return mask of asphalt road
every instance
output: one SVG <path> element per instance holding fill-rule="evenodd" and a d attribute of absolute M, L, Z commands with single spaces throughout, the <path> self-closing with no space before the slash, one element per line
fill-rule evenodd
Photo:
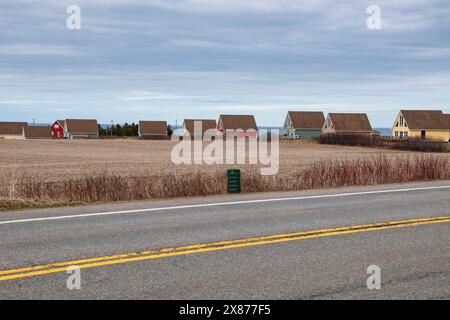
<path fill-rule="evenodd" d="M 439 221 L 417 219 L 450 216 L 450 181 L 298 192 L 229 196 L 160 201 L 125 203 L 5 213 L 0 213 L 0 299 L 264 299 L 415 299 L 450 298 L 450 220 L 443 218 Z M 69 290 L 66 283 L 69 276 L 65 271 L 68 265 L 81 265 L 81 289 Z M 381 290 L 369 290 L 366 285 L 369 265 L 378 265 L 381 271 Z M 408 219 L 405 225 L 373 226 L 358 226 Z M 332 229 L 317 233 L 297 233 L 321 229 Z M 89 258 L 95 259 L 66 264 L 64 262 Z M 334 227 L 353 226 L 345 232 Z"/>

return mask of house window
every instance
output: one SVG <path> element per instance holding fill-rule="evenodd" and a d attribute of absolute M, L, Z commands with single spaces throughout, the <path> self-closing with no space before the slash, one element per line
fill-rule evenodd
<path fill-rule="evenodd" d="M 408 136 L 408 132 L 404 132 L 404 137 L 407 138 Z"/>
<path fill-rule="evenodd" d="M 395 137 L 398 137 L 398 131 L 395 131 Z"/>
<path fill-rule="evenodd" d="M 404 125 L 404 119 L 402 115 L 400 117 L 400 126 L 403 127 Z"/>
<path fill-rule="evenodd" d="M 403 131 L 401 131 L 400 134 L 400 138 L 403 138 Z"/>

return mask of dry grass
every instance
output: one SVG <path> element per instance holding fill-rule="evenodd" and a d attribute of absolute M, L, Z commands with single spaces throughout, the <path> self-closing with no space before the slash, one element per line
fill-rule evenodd
<path fill-rule="evenodd" d="M 79 203 L 89 203 L 109 201 L 121 201 L 211 195 L 226 193 L 226 176 L 225 171 L 203 170 L 188 174 L 177 174 L 125 176 L 106 170 L 81 177 L 62 179 L 55 181 L 47 181 L 26 173 L 3 174 L 4 183 L 0 189 L 0 198 L 8 199 L 0 202 L 0 209 L 4 210 L 19 207 L 22 202 L 25 207 Z M 242 192 L 284 191 L 299 190 L 328 187 L 336 187 L 360 185 L 369 185 L 443 179 L 450 179 L 450 162 L 448 157 L 434 155 L 406 156 L 390 158 L 385 155 L 376 155 L 362 159 L 348 159 L 317 161 L 311 164 L 306 168 L 284 174 L 267 177 L 260 175 L 259 170 L 252 168 L 244 169 L 242 175 Z"/>
<path fill-rule="evenodd" d="M 44 201 L 40 200 L 34 201 L 35 200 L 12 199 L 8 199 L 0 198 L 0 211 L 12 211 L 26 209 L 32 209 L 47 208 L 67 206 L 78 205 L 83 204 L 81 203 L 60 202 L 56 201 Z"/>
<path fill-rule="evenodd" d="M 78 141 L 16 141 L 0 140 L 0 211 L 22 208 L 33 208 L 97 202 L 154 199 L 222 194 L 226 192 L 226 173 L 227 165 L 209 166 L 175 166 L 170 160 L 170 153 L 174 143 L 165 141 L 118 140 Z M 257 166 L 251 165 L 241 165 L 242 173 L 242 191 L 246 192 L 299 190 L 315 188 L 402 182 L 441 179 L 450 179 L 449 170 L 450 154 L 439 155 L 359 147 L 324 145 L 294 141 L 288 141 L 280 143 L 280 173 L 273 177 L 262 177 Z"/>
<path fill-rule="evenodd" d="M 48 140 L 20 141 L 0 140 L 0 171 L 8 172 L 27 173 L 37 178 L 48 181 L 52 181 L 70 178 L 80 178 L 101 173 L 106 169 L 114 174 L 126 177 L 144 175 L 191 174 L 204 170 L 208 172 L 215 171 L 224 171 L 227 167 L 226 165 L 213 167 L 195 166 L 177 166 L 171 163 L 170 154 L 174 143 L 167 141 L 113 140 Z M 338 159 L 356 159 L 380 153 L 392 157 L 409 153 L 404 151 L 384 150 L 360 147 L 325 145 L 295 141 L 280 142 L 280 174 L 289 174 L 292 170 L 296 171 L 306 168 L 316 161 Z"/>
<path fill-rule="evenodd" d="M 403 156 L 395 158 L 389 158 L 383 154 L 359 159 L 348 159 L 320 161 L 314 163 L 304 170 L 287 175 L 268 177 L 261 176 L 256 174 L 244 175 L 243 191 L 248 192 L 273 191 L 288 191 L 321 188 L 332 188 L 337 187 L 371 185 L 394 183 L 402 183 L 418 181 L 437 180 L 443 180 L 450 179 L 450 162 L 448 157 L 437 155 L 407 156 Z"/>

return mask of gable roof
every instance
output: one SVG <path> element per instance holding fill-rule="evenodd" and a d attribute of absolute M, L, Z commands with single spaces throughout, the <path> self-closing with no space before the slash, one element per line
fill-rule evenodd
<path fill-rule="evenodd" d="M 444 129 L 444 130 L 449 128 L 448 121 L 442 111 L 438 110 L 401 110 L 401 113 L 406 121 L 406 123 L 409 129 L 428 129 L 435 130 Z"/>
<path fill-rule="evenodd" d="M 27 126 L 23 128 L 23 133 L 24 131 L 25 138 L 52 138 L 52 134 L 51 127 L 49 126 Z"/>
<path fill-rule="evenodd" d="M 93 119 L 66 119 L 65 122 L 67 128 L 67 132 L 71 134 L 97 134 L 98 132 L 98 127 L 97 120 Z"/>
<path fill-rule="evenodd" d="M 298 129 L 314 129 L 321 130 L 324 124 L 325 118 L 323 112 L 296 111 L 289 111 L 288 114 L 291 120 L 293 128 Z"/>
<path fill-rule="evenodd" d="M 257 130 L 257 127 L 255 119 L 253 115 L 220 115 L 220 120 L 222 121 L 223 129 L 240 129 L 245 130 L 252 129 Z"/>
<path fill-rule="evenodd" d="M 444 115 L 447 119 L 447 126 L 449 130 L 450 128 L 450 114 L 446 114 Z"/>
<path fill-rule="evenodd" d="M 366 113 L 330 113 L 329 116 L 332 122 L 335 132 L 372 132 L 372 128 Z"/>
<path fill-rule="evenodd" d="M 28 126 L 29 125 L 25 122 L 0 122 L 0 134 L 7 135 L 22 135 L 23 133 L 23 128 Z"/>
<path fill-rule="evenodd" d="M 202 136 L 207 130 L 211 129 L 215 129 L 217 127 L 216 122 L 215 120 L 207 119 L 185 119 L 184 122 L 184 126 L 187 131 L 192 135 L 194 134 L 194 123 L 197 121 L 201 121 L 202 127 Z"/>
<path fill-rule="evenodd" d="M 141 135 L 167 135 L 167 122 L 165 121 L 139 121 L 139 131 Z"/>

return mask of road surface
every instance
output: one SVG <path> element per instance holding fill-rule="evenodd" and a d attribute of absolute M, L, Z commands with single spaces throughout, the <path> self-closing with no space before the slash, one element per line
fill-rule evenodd
<path fill-rule="evenodd" d="M 0 299 L 369 299 L 450 298 L 450 181 L 295 192 L 229 196 L 160 201 L 124 203 L 4 213 L 0 213 Z M 380 266 L 381 274 L 381 289 L 372 291 L 367 288 L 367 268 L 372 265 Z M 80 266 L 81 289 L 69 290 L 67 286 L 67 266 Z"/>

